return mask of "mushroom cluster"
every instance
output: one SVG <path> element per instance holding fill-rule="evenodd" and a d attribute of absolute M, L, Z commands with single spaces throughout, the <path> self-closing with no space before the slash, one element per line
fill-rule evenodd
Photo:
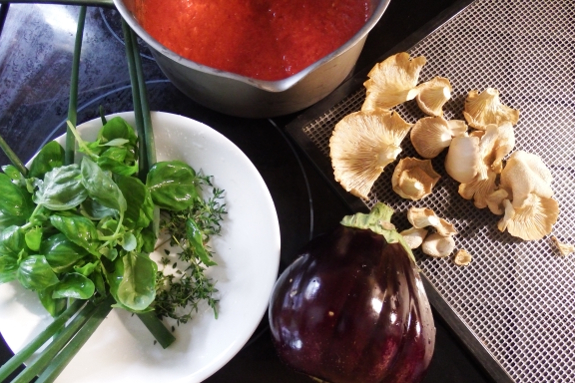
<path fill-rule="evenodd" d="M 443 115 L 443 106 L 451 98 L 452 88 L 448 79 L 439 76 L 418 85 L 419 74 L 426 62 L 425 56 L 410 58 L 408 53 L 403 52 L 392 56 L 374 66 L 365 82 L 366 97 L 360 111 L 350 114 L 337 123 L 330 139 L 330 155 L 335 178 L 346 190 L 361 198 L 367 199 L 373 185 L 386 166 L 394 162 L 401 151 L 400 144 L 409 132 L 411 145 L 423 159 L 410 157 L 401 159 L 395 167 L 391 180 L 393 190 L 403 198 L 417 201 L 429 195 L 441 176 L 431 166 L 431 161 L 446 149 L 445 168 L 448 175 L 459 183 L 458 192 L 463 198 L 471 200 L 478 209 L 488 208 L 493 214 L 502 215 L 497 228 L 523 240 L 538 240 L 550 234 L 559 214 L 559 206 L 553 195 L 551 173 L 539 156 L 519 150 L 514 152 L 515 142 L 514 125 L 519 121 L 519 111 L 502 104 L 498 89 L 488 88 L 483 91 L 471 90 L 464 101 L 463 120 L 447 120 Z M 412 227 L 402 233 L 412 248 L 421 246 L 424 253 L 436 257 L 451 255 L 455 246 L 453 239 L 455 229 L 446 233 L 439 222 L 445 222 L 428 209 L 412 209 L 407 214 Z M 391 108 L 413 99 L 426 116 L 410 125 Z M 471 256 L 465 249 L 459 249 L 453 261 L 459 265 L 469 264 Z M 427 218 L 427 223 L 418 222 Z M 430 227 L 434 233 L 427 233 Z"/>

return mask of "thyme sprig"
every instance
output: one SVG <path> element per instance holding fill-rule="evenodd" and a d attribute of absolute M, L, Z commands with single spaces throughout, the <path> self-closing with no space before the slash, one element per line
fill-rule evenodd
<path fill-rule="evenodd" d="M 212 177 L 198 174 L 197 183 L 198 190 L 209 189 L 209 198 L 198 198 L 195 204 L 187 210 L 178 212 L 164 212 L 160 221 L 160 227 L 164 233 L 169 233 L 167 241 L 170 246 L 177 249 L 175 253 L 165 250 L 165 254 L 159 263 L 162 267 L 158 270 L 156 283 L 157 291 L 154 306 L 155 313 L 161 318 L 168 317 L 176 320 L 178 324 L 188 322 L 198 310 L 201 302 L 205 302 L 213 311 L 216 319 L 218 315 L 217 305 L 219 301 L 217 294 L 216 282 L 206 274 L 208 268 L 216 264 L 213 258 L 213 252 L 209 245 L 210 239 L 221 232 L 221 226 L 224 216 L 227 212 L 225 203 L 223 203 L 224 191 L 214 186 L 212 182 Z"/>

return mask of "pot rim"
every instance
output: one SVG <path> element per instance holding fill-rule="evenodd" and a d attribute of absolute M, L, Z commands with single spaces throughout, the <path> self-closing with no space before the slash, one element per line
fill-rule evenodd
<path fill-rule="evenodd" d="M 136 19 L 125 5 L 123 0 L 113 0 L 116 8 L 122 17 L 140 38 L 141 38 L 154 50 L 177 63 L 193 70 L 201 72 L 206 74 L 238 81 L 255 87 L 263 90 L 276 93 L 288 90 L 308 75 L 319 67 L 341 55 L 365 38 L 381 18 L 391 0 L 382 0 L 378 1 L 373 13 L 361 29 L 344 44 L 334 51 L 308 66 L 299 72 L 284 79 L 272 81 L 261 80 L 210 67 L 190 60 L 172 51 L 160 43 L 141 27 Z"/>

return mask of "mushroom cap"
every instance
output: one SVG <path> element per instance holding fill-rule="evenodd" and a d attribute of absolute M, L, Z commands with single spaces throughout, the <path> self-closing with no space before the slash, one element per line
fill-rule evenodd
<path fill-rule="evenodd" d="M 493 88 L 488 88 L 480 93 L 476 90 L 470 91 L 465 101 L 463 114 L 469 126 L 481 130 L 485 130 L 487 126 L 491 124 L 500 125 L 505 122 L 509 122 L 514 126 L 519 118 L 519 111 L 511 108 L 501 103 L 498 90 Z"/>
<path fill-rule="evenodd" d="M 406 243 L 410 249 L 415 249 L 420 247 L 428 233 L 428 230 L 424 228 L 419 228 L 411 227 L 411 228 L 401 231 L 400 234 L 404 239 Z"/>
<path fill-rule="evenodd" d="M 440 178 L 440 175 L 433 169 L 431 159 L 424 160 L 408 157 L 400 160 L 398 164 L 395 168 L 391 180 L 393 190 L 403 198 L 413 200 L 419 200 L 431 194 L 433 188 Z"/>
<path fill-rule="evenodd" d="M 466 266 L 472 261 L 472 257 L 470 253 L 467 250 L 463 249 L 459 249 L 456 253 L 454 257 L 454 263 L 459 266 Z"/>
<path fill-rule="evenodd" d="M 450 255 L 453 251 L 455 247 L 455 242 L 452 236 L 443 236 L 438 233 L 432 233 L 425 238 L 421 246 L 423 253 L 430 256 L 435 257 L 446 257 Z"/>
<path fill-rule="evenodd" d="M 551 172 L 546 166 L 541 158 L 534 154 L 520 150 L 513 153 L 509 158 L 501 173 L 500 181 L 501 187 L 507 190 L 511 196 L 514 207 L 520 207 L 526 203 L 528 196 L 532 193 L 536 194 L 544 198 L 550 198 L 554 195 L 551 185 L 553 178 Z"/>
<path fill-rule="evenodd" d="M 561 242 L 559 240 L 556 236 L 552 235 L 551 238 L 560 254 L 563 256 L 566 256 L 572 253 L 575 253 L 575 245 Z"/>
<path fill-rule="evenodd" d="M 409 131 L 412 125 L 407 123 L 395 112 L 366 112 L 360 111 L 348 115 L 336 124 L 330 139 L 330 155 L 335 179 L 349 192 L 356 196 L 366 199 L 374 183 L 389 163 L 393 162 L 401 151 L 400 144 Z"/>
<path fill-rule="evenodd" d="M 539 240 L 551 233 L 553 225 L 556 223 L 559 212 L 558 202 L 551 198 L 541 197 L 537 194 L 531 193 L 528 197 L 525 204 L 520 207 L 516 207 L 508 200 L 504 200 L 505 213 L 502 219 L 498 223 L 498 227 L 500 231 L 507 230 L 513 236 L 526 240 Z"/>
<path fill-rule="evenodd" d="M 514 128 L 510 122 L 504 122 L 500 125 L 491 124 L 487 126 L 485 130 L 485 134 L 481 137 L 480 146 L 481 155 L 485 164 L 491 168 L 497 174 L 501 173 L 503 166 L 503 159 L 512 151 L 515 144 Z"/>
<path fill-rule="evenodd" d="M 485 199 L 487 206 L 492 213 L 496 215 L 500 215 L 504 214 L 504 210 L 503 201 L 509 198 L 509 193 L 504 189 L 497 189 L 485 197 L 487 198 Z"/>
<path fill-rule="evenodd" d="M 417 86 L 417 95 L 415 99 L 419 107 L 425 114 L 433 116 L 443 116 L 443 106 L 451 97 L 452 88 L 448 78 L 436 77 L 431 80 Z"/>
<path fill-rule="evenodd" d="M 410 133 L 410 139 L 413 146 L 419 155 L 425 158 L 434 158 L 450 145 L 453 137 L 464 134 L 467 128 L 464 122 L 460 120 L 454 120 L 450 122 L 439 116 L 433 117 L 425 117 L 418 120 L 413 126 Z"/>
<path fill-rule="evenodd" d="M 486 172 L 484 176 L 477 175 L 473 180 L 467 183 L 462 183 L 459 185 L 458 192 L 462 197 L 468 200 L 473 199 L 475 207 L 482 209 L 488 206 L 487 198 L 496 190 L 496 180 L 497 174 L 488 168 L 486 168 Z"/>
<path fill-rule="evenodd" d="M 433 227 L 440 236 L 452 236 L 458 233 L 453 225 L 446 220 L 437 216 L 433 210 L 428 208 L 424 208 L 410 207 L 407 212 L 407 218 L 413 227 L 420 228 Z"/>
<path fill-rule="evenodd" d="M 364 84 L 366 91 L 366 98 L 361 109 L 365 111 L 381 109 L 387 110 L 406 101 L 414 99 L 417 94 L 416 86 L 419 78 L 419 74 L 426 61 L 425 57 L 421 56 L 411 59 L 408 53 L 402 52 L 391 56 L 374 66 L 368 74 L 369 79 Z"/>

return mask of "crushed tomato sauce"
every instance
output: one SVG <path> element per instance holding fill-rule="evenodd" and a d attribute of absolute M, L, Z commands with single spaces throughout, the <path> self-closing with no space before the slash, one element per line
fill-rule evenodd
<path fill-rule="evenodd" d="M 332 52 L 349 40 L 366 22 L 372 12 L 369 0 L 131 0 L 132 11 L 144 29 L 164 46 L 190 60 L 214 68 L 262 80 L 278 80 L 291 76 Z"/>

